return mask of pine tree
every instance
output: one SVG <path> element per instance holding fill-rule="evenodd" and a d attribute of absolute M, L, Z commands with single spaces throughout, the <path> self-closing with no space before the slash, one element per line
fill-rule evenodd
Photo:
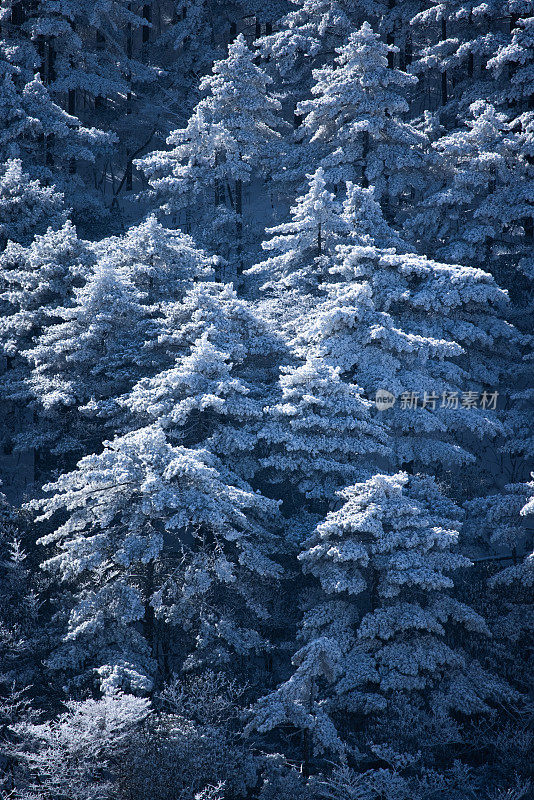
<path fill-rule="evenodd" d="M 411 19 L 412 30 L 419 46 L 412 68 L 413 72 L 419 75 L 425 90 L 422 96 L 428 108 L 447 107 L 440 116 L 446 123 L 454 125 L 456 111 L 463 117 L 469 105 L 482 98 L 491 99 L 495 88 L 486 69 L 489 61 L 503 41 L 502 18 L 513 4 L 509 2 L 492 2 L 481 5 L 470 0 L 433 0 Z"/>
<path fill-rule="evenodd" d="M 531 511 L 532 483 L 519 483 L 504 485 L 499 493 L 478 497 L 466 503 L 467 516 L 463 535 L 464 541 L 473 553 L 477 553 L 480 564 L 480 577 L 484 583 L 482 592 L 466 587 L 476 599 L 486 618 L 493 635 L 492 647 L 487 648 L 486 659 L 496 673 L 501 675 L 523 693 L 528 692 L 533 621 L 532 586 L 534 582 L 534 558 L 532 554 L 532 533 L 525 518 Z"/>
<path fill-rule="evenodd" d="M 512 109 L 522 112 L 532 111 L 532 61 L 534 53 L 534 15 L 529 14 L 529 5 L 519 3 L 515 6 L 511 3 L 512 9 L 509 39 L 499 47 L 493 58 L 488 62 L 487 66 L 497 78 L 502 78 L 501 91 L 499 100 L 508 102 Z"/>
<path fill-rule="evenodd" d="M 44 566 L 58 573 L 65 585 L 73 587 L 73 606 L 66 616 L 67 629 L 63 646 L 52 656 L 50 667 L 86 680 L 95 669 L 104 688 L 128 688 L 145 691 L 151 687 L 155 666 L 149 654 L 156 651 L 154 613 L 181 629 L 184 641 L 183 654 L 191 667 L 204 657 L 214 665 L 227 663 L 231 653 L 246 654 L 267 646 L 257 629 L 266 613 L 258 599 L 262 584 L 278 577 L 280 570 L 267 554 L 276 547 L 272 531 L 276 518 L 276 503 L 252 491 L 206 450 L 170 446 L 161 427 L 151 426 L 108 442 L 102 454 L 82 458 L 76 469 L 44 488 L 52 495 L 32 505 L 42 509 L 40 521 L 67 512 L 67 521 L 42 539 L 42 544 L 56 544 L 58 551 Z"/>
<path fill-rule="evenodd" d="M 186 294 L 182 302 L 170 306 L 159 337 L 161 348 L 173 362 L 171 367 L 139 382 L 120 402 L 130 415 L 127 425 L 133 426 L 156 422 L 163 427 L 172 443 L 207 448 L 238 474 L 250 480 L 260 468 L 259 448 L 264 419 L 263 408 L 272 394 L 279 362 L 283 357 L 285 347 L 278 337 L 230 287 L 200 283 Z"/>
<path fill-rule="evenodd" d="M 328 66 L 314 71 L 313 99 L 300 102 L 297 111 L 304 116 L 302 128 L 309 140 L 314 158 L 319 158 L 329 184 L 335 185 L 349 180 L 362 182 L 363 186 L 375 185 L 376 197 L 387 208 L 421 186 L 421 171 L 426 165 L 426 137 L 401 118 L 409 108 L 404 95 L 406 88 L 416 83 L 416 78 L 388 65 L 389 46 L 381 42 L 379 37 L 366 21 L 359 30 L 351 34 L 346 44 L 337 49 L 336 67 Z"/>
<path fill-rule="evenodd" d="M 247 270 L 246 274 L 254 277 L 253 291 L 259 285 L 266 298 L 262 306 L 264 313 L 285 324 L 298 324 L 298 319 L 306 314 L 315 304 L 323 283 L 328 279 L 328 271 L 334 264 L 336 246 L 349 231 L 348 223 L 344 219 L 341 205 L 335 201 L 333 194 L 327 190 L 323 168 L 318 168 L 314 174 L 307 175 L 309 188 L 305 194 L 297 198 L 290 210 L 291 220 L 266 230 L 272 238 L 261 243 L 265 251 L 275 251 L 274 255 Z"/>
<path fill-rule="evenodd" d="M 351 22 L 354 11 L 350 3 L 343 0 L 295 0 L 296 9 L 291 11 L 280 20 L 279 30 L 260 39 L 258 45 L 264 59 L 272 63 L 285 82 L 290 84 L 295 93 L 302 96 L 309 87 L 311 76 L 311 66 L 317 59 L 321 60 L 339 46 L 351 30 Z"/>
<path fill-rule="evenodd" d="M 257 703 L 253 725 L 264 732 L 287 722 L 308 728 L 317 750 L 340 748 L 340 737 L 348 744 L 351 737 L 347 722 L 353 714 L 371 715 L 376 721 L 400 708 L 402 714 L 434 718 L 438 726 L 456 727 L 454 714 L 475 715 L 489 712 L 492 697 L 513 696 L 513 692 L 470 659 L 450 633 L 458 626 L 474 635 L 488 635 L 487 625 L 479 615 L 451 595 L 453 573 L 471 562 L 456 552 L 461 509 L 445 498 L 432 478 L 398 473 L 394 475 L 376 475 L 339 493 L 345 504 L 337 511 L 331 512 L 310 537 L 299 557 L 305 571 L 316 577 L 321 588 L 305 613 L 301 631 L 304 648 L 296 655 L 297 670 L 289 680 Z M 314 713 L 294 688 L 303 682 L 300 676 L 308 654 L 316 657 L 308 660 L 306 685 Z"/>
<path fill-rule="evenodd" d="M 31 367 L 23 353 L 31 347 L 36 337 L 40 336 L 46 328 L 58 321 L 53 312 L 54 307 L 68 305 L 71 301 L 74 286 L 90 268 L 94 259 L 88 248 L 88 243 L 78 238 L 75 227 L 68 221 L 58 229 L 50 228 L 44 235 L 36 236 L 30 245 L 26 246 L 11 241 L 0 256 L 0 345 L 5 361 L 5 368 L 0 378 L 0 390 L 2 399 L 3 415 L 0 435 L 2 442 L 7 449 L 24 447 L 19 437 L 27 441 L 29 429 L 34 427 L 31 388 L 30 383 Z"/>
<path fill-rule="evenodd" d="M 114 417 L 95 418 L 92 413 L 99 403 L 116 398 L 130 388 L 151 361 L 144 348 L 148 323 L 147 310 L 141 303 L 137 292 L 110 267 L 99 264 L 82 287 L 75 287 L 72 302 L 51 311 L 57 322 L 45 328 L 33 347 L 24 353 L 34 368 L 29 381 L 32 393 L 42 411 L 37 430 L 28 432 L 30 441 L 36 447 L 53 448 L 54 452 L 78 457 L 94 450 L 113 429 Z"/>
<path fill-rule="evenodd" d="M 144 300 L 149 306 L 181 300 L 191 282 L 212 277 L 214 272 L 219 266 L 219 259 L 197 248 L 192 238 L 181 231 L 167 228 L 157 221 L 155 215 L 151 214 L 138 225 L 131 227 L 122 236 L 112 236 L 93 243 L 92 249 L 101 263 L 105 263 L 113 268 L 142 292 Z"/>
<path fill-rule="evenodd" d="M 54 181 L 67 197 L 67 201 L 77 209 L 96 210 L 97 201 L 80 177 L 74 174 L 74 165 L 78 163 L 93 164 L 98 156 L 109 149 L 114 140 L 113 136 L 95 128 L 84 127 L 76 117 L 68 113 L 52 100 L 48 87 L 43 82 L 39 73 L 34 74 L 33 69 L 40 59 L 32 44 L 24 38 L 20 28 L 16 28 L 13 38 L 0 39 L 0 80 L 2 87 L 2 100 L 0 106 L 0 120 L 3 130 L 0 142 L 0 163 L 12 158 L 21 158 L 24 169 L 30 172 L 31 176 L 47 182 Z"/>
<path fill-rule="evenodd" d="M 2 704 L 11 689 L 24 690 L 38 678 L 39 658 L 42 654 L 38 627 L 39 601 L 37 591 L 37 582 L 30 569 L 30 560 L 25 550 L 31 542 L 28 533 L 28 521 L 24 515 L 10 504 L 4 495 L 0 492 L 0 694 Z"/>
<path fill-rule="evenodd" d="M 65 0 L 59 8 L 54 0 L 38 0 L 34 7 L 28 9 L 23 29 L 37 48 L 50 90 L 58 97 L 63 98 L 71 92 L 82 92 L 93 98 L 111 99 L 132 90 L 132 82 L 141 82 L 155 78 L 154 69 L 130 53 L 132 35 L 144 27 L 152 27 L 149 21 L 130 0 L 118 0 L 90 6 L 78 0 Z M 150 2 L 145 4 L 148 8 L 152 6 Z"/>
<path fill-rule="evenodd" d="M 78 238 L 76 228 L 68 221 L 57 229 L 50 227 L 46 233 L 35 236 L 32 242 L 26 246 L 11 241 L 0 256 L 2 315 L 0 323 L 2 348 L 6 355 L 12 358 L 28 347 L 34 338 L 49 323 L 53 307 L 65 305 L 70 298 L 75 281 L 88 272 L 94 259 L 87 243 Z"/>
<path fill-rule="evenodd" d="M 493 437 L 504 430 L 493 410 L 501 376 L 509 362 L 512 347 L 517 348 L 517 338 L 512 327 L 503 320 L 508 299 L 487 273 L 472 268 L 442 264 L 412 253 L 398 253 L 393 248 L 379 249 L 368 241 L 361 244 L 348 244 L 339 246 L 340 263 L 331 270 L 338 278 L 329 285 L 326 298 L 316 311 L 315 318 L 304 323 L 296 339 L 298 353 L 314 352 L 342 370 L 342 375 L 360 385 L 371 398 L 381 389 L 390 392 L 398 401 L 387 411 L 387 422 L 394 432 L 393 444 L 400 465 L 415 461 L 420 465 L 465 463 L 472 461 L 466 436 Z M 437 307 L 443 310 L 439 316 L 431 315 L 430 310 Z"/>
<path fill-rule="evenodd" d="M 380 421 L 372 418 L 371 403 L 363 398 L 358 388 L 342 381 L 339 376 L 339 369 L 334 369 L 311 357 L 303 365 L 282 368 L 280 381 L 282 393 L 281 402 L 267 409 L 267 419 L 260 434 L 266 445 L 267 454 L 261 461 L 268 474 L 263 479 L 281 485 L 279 490 L 287 495 L 289 487 L 297 496 L 289 501 L 288 512 L 298 511 L 304 498 L 315 500 L 322 507 L 333 501 L 337 489 L 371 472 L 378 458 L 389 456 L 386 430 Z"/>
<path fill-rule="evenodd" d="M 28 174 L 23 171 L 21 161 L 17 159 L 10 159 L 4 164 L 0 164 L 0 253 L 4 248 L 9 240 L 25 244 L 29 243 L 34 234 L 43 234 L 49 226 L 60 227 L 66 220 L 66 214 L 63 195 L 51 187 L 44 186 L 37 180 L 31 180 Z"/>
<path fill-rule="evenodd" d="M 238 257 L 243 244 L 243 185 L 249 183 L 256 172 L 270 173 L 278 161 L 280 144 L 279 121 L 275 115 L 280 109 L 280 103 L 266 92 L 272 80 L 254 62 L 254 56 L 242 34 L 229 45 L 227 58 L 214 63 L 212 73 L 201 80 L 199 89 L 208 95 L 196 106 L 186 128 L 173 131 L 166 142 L 174 148 L 169 151 L 156 151 L 135 162 L 145 173 L 158 198 L 164 200 L 163 211 L 168 212 L 178 211 L 197 201 L 201 202 L 197 239 L 214 250 L 214 239 L 220 243 L 224 225 L 229 221 L 235 223 Z M 213 209 L 222 206 L 213 218 Z M 225 236 L 232 237 L 229 229 Z"/>
<path fill-rule="evenodd" d="M 446 178 L 445 186 L 424 200 L 419 211 L 407 223 L 407 227 L 419 245 L 439 257 L 451 262 L 472 263 L 490 269 L 504 288 L 511 288 L 518 277 L 517 262 L 528 255 L 531 245 L 526 236 L 523 221 L 530 213 L 533 200 L 529 177 L 531 166 L 523 156 L 521 136 L 514 131 L 506 116 L 484 101 L 471 104 L 467 128 L 442 137 L 434 145 L 439 155 L 439 173 Z"/>
<path fill-rule="evenodd" d="M 150 720 L 152 710 L 149 700 L 126 693 L 109 691 L 98 699 L 68 700 L 62 713 L 52 718 L 35 721 L 26 720 L 15 726 L 22 758 L 31 770 L 25 786 L 21 783 L 19 790 L 24 786 L 25 792 L 53 796 L 68 794 L 74 800 L 91 800 L 97 791 L 101 800 L 110 800 L 119 790 L 121 767 L 133 742 Z"/>

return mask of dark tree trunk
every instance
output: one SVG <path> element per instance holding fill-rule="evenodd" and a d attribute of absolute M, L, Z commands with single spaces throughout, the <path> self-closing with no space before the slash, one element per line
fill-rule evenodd
<path fill-rule="evenodd" d="M 370 143 L 370 137 L 368 131 L 363 131 L 363 144 L 362 161 L 363 159 L 362 168 L 362 174 L 361 181 L 363 189 L 369 186 L 366 169 L 367 165 L 367 160 L 369 155 Z"/>
<path fill-rule="evenodd" d="M 446 105 L 448 101 L 447 80 L 447 73 L 445 69 L 441 74 L 441 102 L 442 106 Z M 447 39 L 446 20 L 442 18 L 441 23 L 441 41 L 445 41 Z"/>
<path fill-rule="evenodd" d="M 389 50 L 387 57 L 388 63 L 388 67 L 393 70 L 395 66 L 395 53 L 390 51 Z M 387 33 L 387 45 L 394 45 L 394 33 Z"/>
<path fill-rule="evenodd" d="M 25 14 L 24 5 L 21 1 L 13 5 L 11 11 L 11 24 L 17 26 L 21 26 L 25 21 Z"/>
<path fill-rule="evenodd" d="M 241 273 L 243 268 L 242 259 L 242 243 L 243 233 L 242 210 L 242 181 L 238 179 L 235 184 L 235 209 L 238 216 L 237 225 L 237 241 L 238 253 L 239 269 Z"/>
<path fill-rule="evenodd" d="M 149 43 L 150 39 L 150 25 L 147 24 L 142 26 L 142 43 L 144 44 Z M 150 24 L 152 20 L 152 12 L 150 4 L 145 4 L 143 8 L 143 18 Z"/>

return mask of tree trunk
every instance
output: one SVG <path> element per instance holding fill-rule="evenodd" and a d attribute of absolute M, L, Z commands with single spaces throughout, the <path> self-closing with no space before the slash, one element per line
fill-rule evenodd
<path fill-rule="evenodd" d="M 363 188 L 368 188 L 369 184 L 366 171 L 368 155 L 369 155 L 370 143 L 370 137 L 368 131 L 364 131 L 363 134 L 362 167 L 362 173 L 361 182 Z"/>
<path fill-rule="evenodd" d="M 242 211 L 242 181 L 237 178 L 235 185 L 235 209 L 238 216 L 237 225 L 237 241 L 238 263 L 239 272 L 241 273 L 243 269 L 242 256 L 242 242 L 243 234 Z"/>
<path fill-rule="evenodd" d="M 389 51 L 387 56 L 388 66 L 390 69 L 394 69 L 395 65 L 395 53 L 390 51 Z M 391 31 L 387 36 L 386 40 L 388 45 L 394 45 L 394 35 Z"/>
<path fill-rule="evenodd" d="M 441 102 L 442 106 L 446 105 L 448 101 L 447 82 L 447 73 L 445 69 L 441 74 Z M 442 18 L 441 23 L 441 41 L 445 41 L 447 39 L 446 20 Z"/>
<path fill-rule="evenodd" d="M 146 44 L 150 42 L 150 25 L 147 24 L 142 26 L 142 43 Z M 149 24 L 152 20 L 151 8 L 150 4 L 145 4 L 143 8 L 143 17 Z"/>
<path fill-rule="evenodd" d="M 312 753 L 312 740 L 309 729 L 305 728 L 303 732 L 302 742 L 303 748 L 302 775 L 306 778 L 310 777 Z M 315 682 L 312 678 L 308 703 L 308 709 L 310 714 L 312 714 L 315 697 Z"/>

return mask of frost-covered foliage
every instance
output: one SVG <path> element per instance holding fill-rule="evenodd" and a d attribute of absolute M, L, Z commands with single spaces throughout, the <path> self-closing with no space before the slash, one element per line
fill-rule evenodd
<path fill-rule="evenodd" d="M 247 45 L 244 35 L 229 44 L 227 59 L 214 62 L 212 73 L 201 80 L 199 90 L 207 95 L 195 108 L 185 128 L 174 130 L 166 141 L 173 148 L 168 151 L 155 151 L 136 162 L 146 175 L 165 213 L 169 213 L 186 208 L 196 201 L 201 203 L 198 234 L 201 241 L 212 246 L 217 237 L 237 237 L 238 249 L 224 249 L 225 254 L 240 254 L 243 235 L 243 185 L 249 183 L 258 169 L 265 174 L 273 168 L 273 158 L 280 150 L 280 122 L 277 116 L 280 102 L 266 93 L 272 80 L 254 61 L 254 55 Z"/>
<path fill-rule="evenodd" d="M 166 305 L 159 340 L 159 348 L 173 359 L 173 365 L 151 378 L 139 381 L 129 394 L 119 399 L 119 404 L 128 411 L 132 418 L 125 423 L 131 425 L 157 422 L 174 443 L 207 448 L 243 477 L 250 479 L 260 468 L 259 446 L 264 422 L 264 406 L 275 390 L 273 386 L 277 367 L 284 345 L 272 329 L 252 312 L 245 302 L 238 298 L 231 287 L 215 283 L 200 283 L 185 295 L 182 302 Z"/>
<path fill-rule="evenodd" d="M 528 800 L 532 745 L 532 516 L 534 255 L 534 20 L 531 0 L 80 0 L 3 0 L 0 4 L 0 480 L 7 499 L 0 496 L 0 795 L 8 800 L 509 800 Z"/>
<path fill-rule="evenodd" d="M 267 469 L 270 482 L 293 485 L 305 497 L 332 501 L 336 490 L 371 471 L 373 465 L 379 457 L 389 455 L 386 429 L 380 421 L 372 418 L 371 403 L 363 398 L 358 388 L 340 380 L 339 371 L 317 359 L 309 358 L 303 365 L 282 368 L 280 382 L 282 398 L 278 404 L 266 409 L 267 417 L 260 436 L 268 453 L 261 461 L 263 467 Z"/>
<path fill-rule="evenodd" d="M 72 301 L 66 306 L 59 306 L 49 312 L 54 319 L 37 338 L 35 345 L 24 354 L 32 366 L 32 372 L 28 382 L 31 394 L 43 411 L 43 418 L 34 439 L 34 446 L 54 447 L 55 452 L 72 454 L 78 457 L 97 448 L 113 424 L 111 420 L 105 420 L 104 427 L 96 421 L 94 425 L 86 419 L 95 406 L 126 391 L 140 374 L 150 366 L 150 359 L 144 348 L 148 326 L 147 310 L 142 304 L 139 293 L 111 266 L 99 264 L 82 287 L 74 287 Z"/>
<path fill-rule="evenodd" d="M 437 168 L 450 177 L 447 185 L 425 199 L 419 212 L 407 224 L 411 235 L 421 242 L 426 252 L 432 252 L 448 261 L 492 266 L 502 280 L 505 287 L 513 286 L 518 258 L 526 257 L 533 247 L 523 222 L 530 216 L 533 199 L 531 164 L 524 146 L 524 132 L 510 123 L 507 115 L 499 112 L 490 104 L 484 101 L 477 101 L 470 106 L 466 120 L 467 128 L 440 138 L 434 145 L 439 154 Z"/>
<path fill-rule="evenodd" d="M 45 487 L 50 496 L 34 504 L 43 511 L 39 519 L 45 521 L 57 513 L 68 512 L 68 520 L 42 538 L 42 544 L 55 544 L 58 550 L 44 565 L 57 573 L 66 586 L 74 586 L 74 602 L 68 616 L 68 627 L 64 643 L 49 663 L 52 669 L 83 675 L 87 669 L 96 669 L 102 686 L 147 691 L 151 686 L 155 668 L 149 650 L 155 646 L 152 619 L 154 611 L 188 632 L 191 664 L 203 653 L 208 662 L 224 663 L 230 652 L 245 653 L 262 647 L 263 638 L 251 625 L 267 616 L 257 596 L 263 582 L 277 578 L 281 570 L 268 554 L 277 546 L 272 530 L 276 515 L 276 503 L 252 491 L 207 451 L 171 446 L 161 428 L 156 425 L 110 441 L 101 455 L 86 456 L 74 470 Z M 235 597 L 232 609 L 222 600 L 229 590 Z M 143 620 L 145 635 L 135 625 Z"/>
<path fill-rule="evenodd" d="M 0 164 L 0 249 L 4 249 L 9 240 L 27 245 L 35 233 L 44 233 L 50 225 L 58 227 L 65 222 L 67 214 L 65 209 L 63 195 L 52 187 L 43 186 L 38 180 L 30 180 L 29 175 L 23 171 L 21 159 L 9 159 L 5 164 Z"/>
<path fill-rule="evenodd" d="M 45 797 L 55 797 L 67 794 L 75 800 L 99 800 L 116 796 L 116 780 L 121 771 L 121 764 L 130 741 L 151 712 L 149 700 L 118 692 L 109 692 L 99 700 L 69 701 L 66 710 L 55 719 L 45 722 L 36 722 L 25 721 L 18 724 L 14 730 L 27 742 L 27 749 L 22 755 L 31 770 L 27 780 L 26 796 Z"/>
<path fill-rule="evenodd" d="M 484 619 L 451 595 L 451 573 L 470 565 L 470 561 L 456 551 L 461 510 L 443 496 L 433 478 L 400 474 L 377 476 L 339 492 L 345 504 L 321 522 L 299 556 L 304 569 L 318 580 L 322 592 L 305 612 L 300 635 L 305 645 L 292 659 L 297 669 L 289 680 L 257 703 L 252 724 L 261 733 L 285 723 L 309 730 L 318 751 L 325 748 L 335 750 L 343 747 L 334 723 L 349 740 L 354 737 L 346 718 L 356 714 L 378 717 L 402 706 L 404 714 L 412 705 L 414 715 L 436 717 L 443 724 L 455 727 L 454 714 L 474 715 L 490 711 L 487 700 L 514 695 L 512 691 L 488 674 L 479 664 L 468 659 L 459 642 L 451 634 L 454 629 L 463 628 L 471 635 L 489 635 Z"/>
<path fill-rule="evenodd" d="M 328 286 L 326 299 L 316 309 L 315 316 L 304 324 L 296 338 L 299 351 L 308 352 L 310 347 L 374 397 L 378 390 L 387 390 L 398 398 L 386 421 L 395 429 L 394 444 L 401 464 L 407 462 L 453 464 L 472 459 L 464 446 L 466 432 L 490 437 L 502 432 L 502 425 L 491 408 L 488 388 L 498 384 L 516 340 L 513 328 L 503 320 L 507 297 L 488 273 L 473 268 L 439 263 L 414 253 L 399 253 L 393 248 L 380 248 L 370 242 L 339 246 L 339 263 L 332 271 L 336 279 Z M 486 391 L 484 403 L 477 407 L 468 401 L 466 385 L 477 394 Z M 447 312 L 437 315 L 431 312 L 438 307 Z"/>
<path fill-rule="evenodd" d="M 143 293 L 144 302 L 150 305 L 165 302 L 180 300 L 194 280 L 211 278 L 218 264 L 218 259 L 197 248 L 193 239 L 179 230 L 166 228 L 158 222 L 155 215 L 151 214 L 137 226 L 133 226 L 122 236 L 113 236 L 94 243 L 92 248 L 100 262 L 114 267 L 122 277 L 130 281 Z"/>
<path fill-rule="evenodd" d="M 336 246 L 348 232 L 349 226 L 343 217 L 341 205 L 335 201 L 334 196 L 326 187 L 324 171 L 320 166 L 314 174 L 308 175 L 308 191 L 303 195 L 298 197 L 290 210 L 291 220 L 266 230 L 272 238 L 262 242 L 262 248 L 275 254 L 247 270 L 247 275 L 256 276 L 261 290 L 266 298 L 263 311 L 279 324 L 286 326 L 292 322 L 298 326 L 298 316 L 307 314 L 316 303 L 324 281 L 328 279 L 328 273 L 334 262 Z"/>
<path fill-rule="evenodd" d="M 303 117 L 302 129 L 309 139 L 312 158 L 319 158 L 330 185 L 357 179 L 365 186 L 374 185 L 377 197 L 386 208 L 391 202 L 396 204 L 405 193 L 421 186 L 420 170 L 425 166 L 426 137 L 410 124 L 402 121 L 402 117 L 409 108 L 402 90 L 416 82 L 416 77 L 389 67 L 387 56 L 389 49 L 366 21 L 359 30 L 351 34 L 346 44 L 336 50 L 338 54 L 335 68 L 329 65 L 314 72 L 313 99 L 301 102 L 296 109 Z"/>

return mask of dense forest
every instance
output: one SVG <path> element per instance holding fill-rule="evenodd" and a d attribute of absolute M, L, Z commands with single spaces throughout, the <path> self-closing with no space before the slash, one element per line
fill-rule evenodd
<path fill-rule="evenodd" d="M 532 798 L 534 577 L 534 379 L 534 2 L 524 0 L 0 0 L 0 797 L 4 800 L 525 800 Z"/>

